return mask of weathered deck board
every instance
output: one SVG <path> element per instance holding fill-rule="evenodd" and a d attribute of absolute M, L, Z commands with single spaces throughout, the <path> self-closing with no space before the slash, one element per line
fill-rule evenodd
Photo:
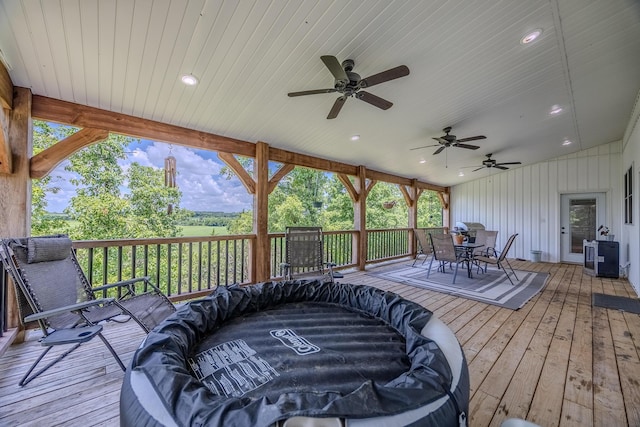
<path fill-rule="evenodd" d="M 347 274 L 343 282 L 366 284 L 395 292 L 430 309 L 455 332 L 468 360 L 471 378 L 470 426 L 498 426 L 506 418 L 519 417 L 548 426 L 615 426 L 640 425 L 640 316 L 591 306 L 592 292 L 634 297 L 635 293 L 626 280 L 596 278 L 582 274 L 582 269 L 576 265 L 511 262 L 515 268 L 550 272 L 550 277 L 544 290 L 518 311 L 514 311 L 388 281 L 360 272 Z M 45 425 L 86 426 L 119 426 L 119 395 L 123 374 L 99 339 L 86 344 L 26 387 L 18 387 L 17 382 L 41 349 L 34 336 L 22 344 L 12 346 L 0 360 L 0 426 L 38 426 Z M 105 334 L 127 365 L 144 335 L 135 324 L 105 325 Z"/>

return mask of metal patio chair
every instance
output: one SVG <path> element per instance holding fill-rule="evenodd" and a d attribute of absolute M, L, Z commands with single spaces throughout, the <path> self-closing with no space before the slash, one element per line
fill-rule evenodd
<path fill-rule="evenodd" d="M 332 282 L 337 278 L 344 278 L 342 274 L 333 270 L 334 263 L 324 261 L 323 237 L 321 227 L 287 227 L 285 233 L 285 262 L 281 264 L 282 272 L 285 279 L 289 280 L 301 278 L 316 278 L 320 277 Z"/>
<path fill-rule="evenodd" d="M 510 236 L 502 251 L 498 257 L 495 257 L 483 255 L 478 255 L 474 256 L 474 262 L 481 263 L 496 265 L 498 269 L 504 271 L 504 272 L 512 285 L 515 285 L 510 276 L 504 266 L 505 262 L 516 280 L 520 280 L 517 277 L 515 272 L 508 261 L 506 257 L 514 241 L 518 234 L 517 233 Z"/>
<path fill-rule="evenodd" d="M 76 259 L 71 240 L 65 234 L 41 237 L 5 239 L 0 242 L 0 259 L 15 284 L 20 320 L 26 327 L 36 322 L 42 331 L 41 345 L 46 347 L 19 382 L 20 387 L 25 385 L 83 344 L 96 337 L 100 338 L 124 372 L 125 367 L 113 348 L 103 335 L 101 321 L 123 322 L 132 319 L 147 333 L 174 311 L 175 307 L 159 289 L 150 283 L 148 277 L 136 278 L 92 288 Z M 55 345 L 74 345 L 33 374 L 34 369 Z"/>
<path fill-rule="evenodd" d="M 453 237 L 449 234 L 437 234 L 429 233 L 433 253 L 427 274 L 427 278 L 429 278 L 433 262 L 435 259 L 439 264 L 438 271 L 445 273 L 446 271 L 446 264 L 449 263 L 452 267 L 455 262 L 455 268 L 453 276 L 452 284 L 455 284 L 459 263 L 470 262 L 466 257 L 464 252 L 456 251 L 453 241 Z"/>
<path fill-rule="evenodd" d="M 479 248 L 479 251 L 475 253 L 477 256 L 497 257 L 496 244 L 498 231 L 486 230 L 476 230 L 476 243 L 480 243 L 484 245 L 483 247 Z M 479 262 L 475 262 L 478 268 L 478 271 L 482 271 L 486 273 L 487 269 L 487 264 L 485 263 L 484 269 Z"/>
<path fill-rule="evenodd" d="M 432 254 L 432 250 L 431 246 L 429 242 L 429 238 L 427 235 L 426 230 L 422 229 L 415 229 L 414 233 L 416 237 L 419 246 L 412 267 L 415 265 L 421 255 L 424 255 L 424 259 L 422 261 L 421 265 L 423 265 L 427 258 Z"/>

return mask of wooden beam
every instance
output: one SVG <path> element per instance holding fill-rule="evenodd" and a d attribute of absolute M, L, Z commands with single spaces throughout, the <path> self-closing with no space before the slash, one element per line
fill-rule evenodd
<path fill-rule="evenodd" d="M 40 96 L 33 96 L 32 114 L 34 118 L 86 128 L 101 129 L 138 138 L 148 139 L 213 151 L 227 153 L 256 158 L 256 144 L 215 134 L 198 131 L 177 126 L 96 108 Z M 358 175 L 358 167 L 353 165 L 280 149 L 270 146 L 268 156 L 270 161 L 317 169 L 338 174 L 354 176 Z M 368 175 L 366 178 L 403 185 L 408 185 L 415 180 L 373 170 L 367 170 Z M 445 187 L 415 181 L 415 185 L 419 188 L 437 191 L 444 191 Z"/>
<path fill-rule="evenodd" d="M 249 142 L 163 123 L 123 114 L 40 96 L 34 96 L 32 113 L 34 118 L 66 124 L 70 124 L 78 127 L 102 129 L 129 136 L 148 139 L 213 151 L 231 153 L 255 158 L 255 144 Z"/>
<path fill-rule="evenodd" d="M 341 182 L 344 186 L 348 193 L 353 203 L 358 202 L 360 195 L 359 193 L 352 183 L 347 175 L 343 174 L 337 174 L 336 176 Z"/>
<path fill-rule="evenodd" d="M 12 155 L 9 139 L 9 117 L 10 109 L 0 108 L 0 174 L 11 174 L 13 170 Z"/>
<path fill-rule="evenodd" d="M 281 163 L 290 164 L 331 172 L 338 174 L 357 175 L 357 167 L 344 163 L 329 160 L 303 154 L 288 151 L 271 147 L 269 147 L 269 160 L 272 161 Z"/>
<path fill-rule="evenodd" d="M 31 158 L 30 163 L 30 177 L 39 179 L 47 175 L 60 163 L 69 156 L 83 148 L 108 138 L 110 132 L 100 129 L 84 128 L 39 153 Z"/>
<path fill-rule="evenodd" d="M 12 81 L 3 63 L 0 60 L 0 109 L 6 109 L 11 110 L 13 107 L 13 103 L 14 89 Z"/>
<path fill-rule="evenodd" d="M 405 185 L 411 185 L 413 181 L 412 179 L 400 177 L 395 175 L 390 174 L 367 169 L 367 176 L 366 178 L 378 181 L 386 182 L 394 184 Z"/>
<path fill-rule="evenodd" d="M 425 183 L 420 181 L 416 181 L 415 184 L 416 188 L 418 188 L 424 190 L 429 190 L 437 192 L 447 192 L 449 187 L 445 187 L 432 184 Z"/>
<path fill-rule="evenodd" d="M 222 161 L 231 169 L 232 169 L 237 176 L 250 194 L 256 194 L 256 183 L 255 181 L 233 155 L 234 154 L 222 152 L 218 152 L 218 158 Z"/>
<path fill-rule="evenodd" d="M 9 141 L 9 115 L 13 105 L 13 85 L 10 77 L 3 63 L 0 61 L 0 173 L 7 174 L 11 174 L 13 170 L 12 159 L 12 154 Z"/>
<path fill-rule="evenodd" d="M 409 208 L 413 207 L 413 206 L 416 202 L 416 200 L 409 192 L 410 189 L 414 189 L 416 187 L 401 185 L 400 184 L 399 188 L 402 194 L 406 204 Z"/>
<path fill-rule="evenodd" d="M 285 164 L 270 178 L 268 188 L 268 193 L 271 194 L 274 190 L 280 181 L 284 177 L 296 167 L 291 164 Z"/>

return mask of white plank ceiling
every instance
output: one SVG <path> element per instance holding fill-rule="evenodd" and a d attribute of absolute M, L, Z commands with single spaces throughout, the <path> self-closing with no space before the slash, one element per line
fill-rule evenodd
<path fill-rule="evenodd" d="M 32 93 L 254 142 L 263 141 L 273 146 L 444 185 L 453 185 L 486 175 L 490 171 L 464 167 L 481 164 L 485 154 L 492 153 L 498 162 L 520 161 L 527 165 L 621 139 L 640 87 L 640 2 L 636 0 L 449 0 L 235 0 L 0 0 L 0 52 L 15 86 L 32 88 Z M 401 65 L 409 67 L 410 75 L 366 90 L 394 103 L 385 111 L 351 97 L 335 120 L 326 118 L 338 94 L 321 94 L 291 98 L 289 92 L 333 87 L 333 77 L 320 59 L 321 54 L 356 60 L 354 71 L 364 77 Z M 459 139 L 482 134 L 488 139 L 471 142 L 481 149 L 449 148 L 435 156 L 435 148 L 410 149 L 432 144 L 447 125 Z M 523 46 L 519 39 L 535 28 L 544 30 L 540 39 Z M 191 73 L 201 81 L 195 88 L 183 85 L 179 77 Z M 563 112 L 553 117 L 549 112 L 553 105 L 561 105 Z M 349 140 L 355 133 L 362 137 L 357 143 Z M 563 147 L 564 139 L 574 142 Z"/>

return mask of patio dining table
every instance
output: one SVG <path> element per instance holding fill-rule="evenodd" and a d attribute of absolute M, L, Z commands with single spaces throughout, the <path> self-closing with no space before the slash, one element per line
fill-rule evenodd
<path fill-rule="evenodd" d="M 467 263 L 468 277 L 472 279 L 472 266 L 473 254 L 476 249 L 484 246 L 484 244 L 476 243 L 465 242 L 461 244 L 454 244 L 456 252 L 460 252 L 464 254 L 464 258 Z"/>

